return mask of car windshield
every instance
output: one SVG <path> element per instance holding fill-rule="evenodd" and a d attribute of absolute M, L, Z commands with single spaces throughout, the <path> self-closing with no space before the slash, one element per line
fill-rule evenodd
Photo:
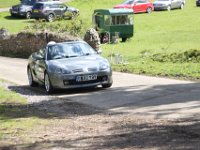
<path fill-rule="evenodd" d="M 33 5 L 35 2 L 35 0 L 22 0 L 22 2 L 21 3 L 25 5 Z"/>
<path fill-rule="evenodd" d="M 78 43 L 64 43 L 58 44 L 51 46 L 49 46 L 48 50 L 47 59 L 50 60 L 61 59 L 65 58 L 78 57 L 84 56 L 91 55 L 96 53 L 94 49 L 86 43 L 76 42 Z"/>
<path fill-rule="evenodd" d="M 168 0 L 156 0 L 159 1 L 170 1 Z"/>
<path fill-rule="evenodd" d="M 123 2 L 120 4 L 125 4 L 129 5 L 133 3 L 135 1 L 133 0 L 127 0 Z"/>

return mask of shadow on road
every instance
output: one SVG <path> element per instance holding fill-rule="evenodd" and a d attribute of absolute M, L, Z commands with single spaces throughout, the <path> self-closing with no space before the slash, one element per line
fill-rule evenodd
<path fill-rule="evenodd" d="M 10 145 L 7 147 L 0 147 L 0 149 L 6 148 L 9 149 L 20 147 L 20 149 L 29 149 L 33 150 L 45 148 L 46 149 L 117 149 L 175 149 L 179 150 L 184 149 L 200 149 L 200 120 L 198 119 L 200 107 L 200 96 L 199 91 L 200 87 L 200 83 L 194 83 L 190 84 L 182 84 L 146 87 L 142 85 L 137 86 L 119 87 L 114 87 L 103 91 L 101 88 L 72 90 L 68 91 L 58 91 L 56 94 L 48 96 L 44 94 L 44 90 L 40 87 L 36 89 L 25 86 L 9 86 L 10 89 L 25 96 L 31 96 L 34 103 L 25 105 L 13 105 L 7 106 L 4 115 L 6 119 L 24 118 L 34 116 L 41 118 L 58 118 L 56 119 L 70 118 L 100 114 L 104 114 L 108 121 L 101 122 L 100 126 L 104 127 L 114 120 L 114 123 L 106 131 L 107 134 L 103 133 L 87 135 L 83 135 L 75 138 L 62 139 L 62 137 L 53 139 L 47 139 L 39 140 L 33 143 Z M 137 119 L 128 121 L 124 121 L 124 118 L 120 118 L 121 115 L 126 116 L 126 110 L 139 110 L 142 109 L 147 115 L 150 113 L 156 113 L 158 117 L 163 115 L 168 115 L 187 110 L 189 111 L 196 110 L 192 115 L 193 118 L 170 120 L 162 120 L 158 119 L 150 120 L 145 120 L 141 117 L 139 122 Z M 18 113 L 12 112 L 12 108 L 19 109 Z M 111 113 L 110 109 L 117 110 Z M 129 115 L 129 119 L 135 116 Z M 85 121 L 87 127 L 87 120 L 81 120 Z M 91 131 L 89 128 L 87 132 Z M 195 114 L 197 118 L 195 120 Z M 188 112 L 184 114 L 187 115 Z"/>
<path fill-rule="evenodd" d="M 38 105 L 37 107 L 44 104 L 49 111 L 51 109 L 47 108 L 57 103 L 62 102 L 66 102 L 66 108 L 68 104 L 67 102 L 74 103 L 82 105 L 87 105 L 87 107 L 92 108 L 110 111 L 110 110 L 114 110 L 119 113 L 126 113 L 133 112 L 134 114 L 153 115 L 157 118 L 161 118 L 165 116 L 173 115 L 178 118 L 180 114 L 189 118 L 199 118 L 200 112 L 200 92 L 199 94 L 200 84 L 198 83 L 193 83 L 189 84 L 183 84 L 165 85 L 161 85 L 149 87 L 146 87 L 142 85 L 137 86 L 119 87 L 114 87 L 106 90 L 99 87 L 98 88 L 84 89 L 60 90 L 56 91 L 56 94 L 48 96 L 44 92 L 43 87 L 35 88 L 31 88 L 27 86 L 11 86 L 8 88 L 19 93 L 26 96 L 34 96 L 32 102 L 34 102 L 34 105 Z M 54 99 L 50 101 L 48 99 Z"/>
<path fill-rule="evenodd" d="M 95 135 L 85 136 L 79 137 L 74 139 L 70 138 L 67 140 L 63 139 L 45 140 L 39 141 L 26 145 L 20 144 L 16 144 L 22 150 L 51 149 L 91 149 L 89 150 L 104 149 L 108 150 L 115 149 L 128 149 L 135 150 L 142 149 L 146 150 L 153 149 L 158 149 L 167 150 L 171 149 L 176 150 L 196 150 L 200 149 L 200 142 L 199 144 L 200 136 L 200 122 L 180 121 L 174 121 L 169 125 L 164 123 L 158 122 L 154 123 L 148 122 L 139 123 L 117 124 L 112 128 L 108 129 L 108 133 L 113 133 L 109 134 L 102 135 L 102 134 L 94 136 Z M 9 150 L 14 149 L 16 145 L 10 145 L 9 147 L 3 147 Z"/>

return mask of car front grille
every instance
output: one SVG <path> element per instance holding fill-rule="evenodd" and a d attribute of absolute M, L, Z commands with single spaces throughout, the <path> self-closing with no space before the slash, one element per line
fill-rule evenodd
<path fill-rule="evenodd" d="M 12 10 L 15 11 L 19 11 L 19 7 L 13 7 Z"/>
<path fill-rule="evenodd" d="M 75 69 L 71 71 L 74 73 L 82 73 L 83 71 L 83 69 Z"/>
<path fill-rule="evenodd" d="M 93 68 L 88 68 L 88 71 L 91 72 L 96 72 L 97 70 L 97 68 L 95 67 Z"/>

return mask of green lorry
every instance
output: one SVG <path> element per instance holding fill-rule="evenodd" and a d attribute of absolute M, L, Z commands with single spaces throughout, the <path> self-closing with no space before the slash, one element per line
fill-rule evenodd
<path fill-rule="evenodd" d="M 127 39 L 132 37 L 134 33 L 133 14 L 133 10 L 131 9 L 95 9 L 93 15 L 93 22 L 95 26 L 95 28 L 98 32 L 102 43 L 105 40 L 103 39 L 108 39 L 110 43 L 112 40 L 113 42 L 113 38 L 119 37 L 117 38 L 122 38 L 122 42 L 125 42 Z"/>

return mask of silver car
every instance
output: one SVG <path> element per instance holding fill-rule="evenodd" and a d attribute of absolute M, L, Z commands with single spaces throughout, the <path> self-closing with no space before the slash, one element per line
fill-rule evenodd
<path fill-rule="evenodd" d="M 166 10 L 170 11 L 172 9 L 176 9 L 178 8 L 183 9 L 183 8 L 185 4 L 185 0 L 157 0 L 153 3 L 154 9 L 155 10 Z"/>
<path fill-rule="evenodd" d="M 47 93 L 52 93 L 55 88 L 60 88 L 65 89 L 85 87 L 95 87 L 101 84 L 103 88 L 107 88 L 111 87 L 113 82 L 112 77 L 112 70 L 108 60 L 99 55 L 96 51 L 85 42 L 83 41 L 72 41 L 68 42 L 59 43 L 51 42 L 47 44 L 46 48 L 34 53 L 29 57 L 27 69 L 27 73 L 30 86 L 35 86 L 39 83 L 44 84 L 45 89 Z"/>

